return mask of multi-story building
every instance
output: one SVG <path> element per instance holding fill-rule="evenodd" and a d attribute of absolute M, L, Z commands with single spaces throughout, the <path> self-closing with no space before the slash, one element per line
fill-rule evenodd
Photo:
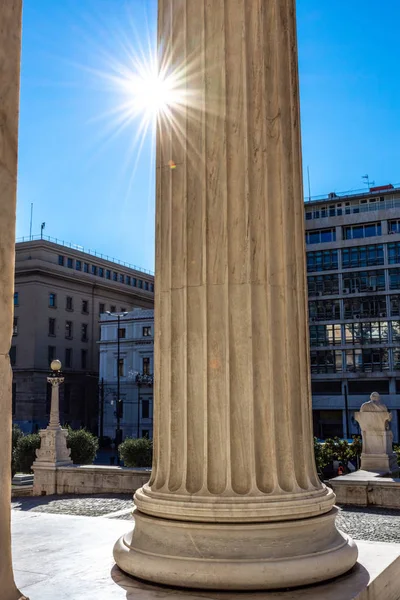
<path fill-rule="evenodd" d="M 378 391 L 393 414 L 392 428 L 395 440 L 399 439 L 400 383 L 400 186 L 374 187 L 363 193 L 334 194 L 305 203 L 305 214 L 311 357 L 311 371 L 313 399 L 314 432 L 318 437 L 345 436 L 358 433 L 358 426 L 354 419 L 354 413 L 373 391 Z"/>
<path fill-rule="evenodd" d="M 83 425 L 97 432 L 98 418 L 98 370 L 99 356 L 97 343 L 100 338 L 99 316 L 107 310 L 116 311 L 126 311 L 135 307 L 154 308 L 154 276 L 150 273 L 81 248 L 47 238 L 25 240 L 16 244 L 14 311 L 14 328 L 10 354 L 13 371 L 13 418 L 27 433 L 47 425 L 50 402 L 50 388 L 46 380 L 52 358 L 60 358 L 66 382 L 61 388 L 61 420 L 75 427 Z"/>
<path fill-rule="evenodd" d="M 120 428 L 122 432 L 122 438 L 129 437 L 153 437 L 153 365 L 154 343 L 154 310 L 135 309 L 119 316 L 112 314 L 103 314 L 100 319 L 101 331 L 101 338 L 99 343 L 100 353 L 100 367 L 99 371 L 100 389 L 99 434 L 115 439 L 117 426 L 117 410 L 120 411 Z M 120 393 L 118 398 L 118 378 L 119 382 Z M 120 399 L 119 410 L 116 406 Z"/>

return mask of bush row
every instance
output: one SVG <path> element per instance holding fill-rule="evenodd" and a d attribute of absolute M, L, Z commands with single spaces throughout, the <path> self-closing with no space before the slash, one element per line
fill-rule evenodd
<path fill-rule="evenodd" d="M 12 477 L 17 472 L 32 473 L 32 465 L 36 458 L 36 451 L 40 446 L 40 435 L 37 433 L 24 435 L 17 425 L 13 425 L 12 434 Z M 71 450 L 71 458 L 74 464 L 92 464 L 99 446 L 98 442 L 98 438 L 85 429 L 73 430 L 68 426 L 67 445 Z"/>

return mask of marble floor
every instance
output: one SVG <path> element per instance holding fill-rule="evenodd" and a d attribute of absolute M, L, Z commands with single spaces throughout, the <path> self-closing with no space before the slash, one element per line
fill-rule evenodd
<path fill-rule="evenodd" d="M 336 581 L 306 589 L 270 593 L 262 592 L 244 593 L 182 590 L 149 585 L 126 576 L 114 564 L 112 554 L 113 545 L 117 538 L 132 526 L 128 521 L 115 519 L 18 511 L 12 511 L 13 543 L 13 556 L 16 582 L 20 589 L 32 600 L 204 600 L 351 600 L 368 598 L 368 600 L 397 600 L 400 596 L 396 588 L 400 579 L 400 544 L 391 544 L 363 541 L 358 543 L 361 562 L 352 572 Z M 370 592 L 367 597 L 362 593 L 369 581 L 371 586 Z M 386 568 L 386 576 L 381 575 Z"/>

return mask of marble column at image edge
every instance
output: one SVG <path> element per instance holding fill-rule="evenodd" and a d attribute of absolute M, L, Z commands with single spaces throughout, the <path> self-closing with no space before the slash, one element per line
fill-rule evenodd
<path fill-rule="evenodd" d="M 197 91 L 197 106 L 171 108 L 172 120 L 161 118 L 157 143 L 155 385 L 154 461 L 151 481 L 136 493 L 135 530 L 117 542 L 113 553 L 122 570 L 145 579 L 171 585 L 239 589 L 266 589 L 302 585 L 338 576 L 351 568 L 357 560 L 357 546 L 335 527 L 334 493 L 318 480 L 313 457 L 306 306 L 304 233 L 301 173 L 299 100 L 294 0 L 213 0 L 159 0 L 159 35 L 165 60 L 173 70 L 188 61 L 187 86 Z M 173 156 L 177 169 L 163 168 Z"/>
<path fill-rule="evenodd" d="M 11 387 L 12 375 L 8 353 L 11 342 L 13 309 L 12 302 L 14 283 L 16 187 L 17 179 L 18 127 L 20 72 L 22 1 L 18 0 L 11 2 L 0 0 L 0 183 L 1 214 L 0 223 L 0 301 L 1 305 L 0 318 L 0 440 L 1 444 L 0 461 L 0 546 L 1 550 L 0 571 L 0 595 L 3 600 L 19 600 L 21 595 L 14 583 L 11 554 L 10 511 L 11 483 Z"/>

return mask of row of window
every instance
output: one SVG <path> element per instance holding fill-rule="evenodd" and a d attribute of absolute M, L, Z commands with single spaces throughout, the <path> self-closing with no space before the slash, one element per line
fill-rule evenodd
<path fill-rule="evenodd" d="M 390 350 L 386 348 L 378 348 L 374 349 L 368 348 L 356 348 L 347 350 L 331 350 L 311 351 L 310 355 L 311 361 L 311 374 L 325 373 L 352 372 L 381 372 L 387 370 L 400 370 L 400 348 L 394 348 Z"/>
<path fill-rule="evenodd" d="M 49 292 L 48 297 L 48 306 L 51 308 L 58 308 L 57 294 L 53 292 Z M 74 298 L 71 296 L 66 296 L 65 301 L 65 310 L 69 312 L 74 312 Z M 89 314 L 89 300 L 83 299 L 81 301 L 81 312 L 84 314 Z M 98 314 L 100 315 L 106 312 L 106 307 L 105 303 L 99 303 L 98 308 Z M 14 306 L 19 306 L 19 292 L 14 292 Z M 110 312 L 115 313 L 118 311 L 116 305 L 110 305 Z M 120 312 L 126 312 L 126 308 L 121 307 Z"/>
<path fill-rule="evenodd" d="M 146 326 L 142 327 L 142 336 L 145 337 L 151 337 L 152 334 L 151 330 L 151 326 Z M 122 327 L 118 329 L 118 337 L 121 339 L 125 339 L 126 337 L 126 328 Z"/>
<path fill-rule="evenodd" d="M 139 279 L 131 276 L 120 273 L 95 265 L 76 259 L 59 255 L 58 258 L 58 264 L 61 266 L 65 266 L 68 268 L 87 273 L 107 279 L 149 291 L 154 292 L 154 284 L 146 280 Z"/>
<path fill-rule="evenodd" d="M 71 348 L 65 348 L 65 359 L 63 365 L 64 368 L 72 368 L 73 364 L 72 365 L 73 349 Z M 87 365 L 88 351 L 85 349 L 81 349 L 80 354 L 80 369 L 86 369 Z M 17 365 L 17 345 L 12 345 L 9 353 L 11 365 L 13 366 Z M 51 361 L 58 357 L 56 355 L 56 346 L 48 346 L 47 357 L 47 361 L 50 366 Z"/>
<path fill-rule="evenodd" d="M 67 320 L 65 323 L 65 339 L 73 339 L 73 325 L 74 325 L 72 321 Z M 48 336 L 56 336 L 56 318 L 49 318 L 48 325 Z M 88 342 L 88 324 L 82 322 L 80 327 L 81 339 L 82 342 Z"/>
<path fill-rule="evenodd" d="M 121 377 L 125 377 L 126 373 L 125 365 L 125 361 L 124 357 L 119 359 L 118 358 L 116 363 L 118 375 Z M 143 357 L 142 360 L 142 374 L 145 375 L 149 375 L 151 374 L 150 365 L 150 357 Z"/>
<path fill-rule="evenodd" d="M 328 300 L 309 300 L 309 317 L 311 322 L 321 320 L 359 319 L 368 318 L 383 318 L 389 316 L 389 307 L 390 309 L 390 316 L 400 316 L 400 296 L 396 295 L 389 296 L 390 308 L 387 304 L 385 296 L 366 296 L 351 298 Z"/>
<path fill-rule="evenodd" d="M 310 333 L 310 346 L 347 345 L 362 345 L 387 344 L 391 339 L 391 343 L 400 343 L 400 321 L 373 321 L 371 322 L 363 322 L 347 323 L 343 325 L 339 324 L 310 325 L 309 329 Z"/>
<path fill-rule="evenodd" d="M 354 268 L 360 268 L 370 266 L 384 265 L 384 248 L 383 244 L 377 244 L 366 246 L 357 246 L 350 248 L 344 248 L 340 250 L 335 249 L 329 250 L 307 252 L 307 271 L 311 272 L 314 271 L 337 270 L 339 263 L 339 253 L 341 253 L 341 263 L 343 269 Z M 396 242 L 387 244 L 388 256 L 388 264 L 396 264 L 400 263 L 400 242 Z"/>
<path fill-rule="evenodd" d="M 339 294 L 339 277 L 341 277 L 343 294 L 350 294 L 366 292 L 385 291 L 386 287 L 385 276 L 385 270 L 381 270 L 359 271 L 346 273 L 340 276 L 337 274 L 331 274 L 312 276 L 308 276 L 308 292 L 310 296 L 323 295 L 335 295 Z M 388 290 L 394 290 L 400 289 L 400 268 L 388 269 Z"/>
<path fill-rule="evenodd" d="M 382 235 L 382 227 L 381 222 L 374 223 L 356 224 L 342 227 L 344 241 L 345 240 L 354 239 L 361 239 L 369 237 L 373 237 Z M 316 230 L 310 230 L 306 231 L 306 244 L 313 244 L 335 242 L 336 240 L 336 227 L 328 228 Z M 400 233 L 400 220 L 393 220 L 388 222 L 388 234 Z"/>
<path fill-rule="evenodd" d="M 328 205 L 323 206 L 319 205 L 314 207 L 306 207 L 305 219 L 308 220 L 340 216 L 344 214 L 354 214 L 372 211 L 375 210 L 381 210 L 400 207 L 400 198 L 393 198 L 381 196 L 380 197 L 370 198 L 365 198 L 361 200 L 357 204 L 349 201 L 333 203 Z M 337 195 L 333 193 L 329 195 L 332 199 L 337 198 Z"/>

